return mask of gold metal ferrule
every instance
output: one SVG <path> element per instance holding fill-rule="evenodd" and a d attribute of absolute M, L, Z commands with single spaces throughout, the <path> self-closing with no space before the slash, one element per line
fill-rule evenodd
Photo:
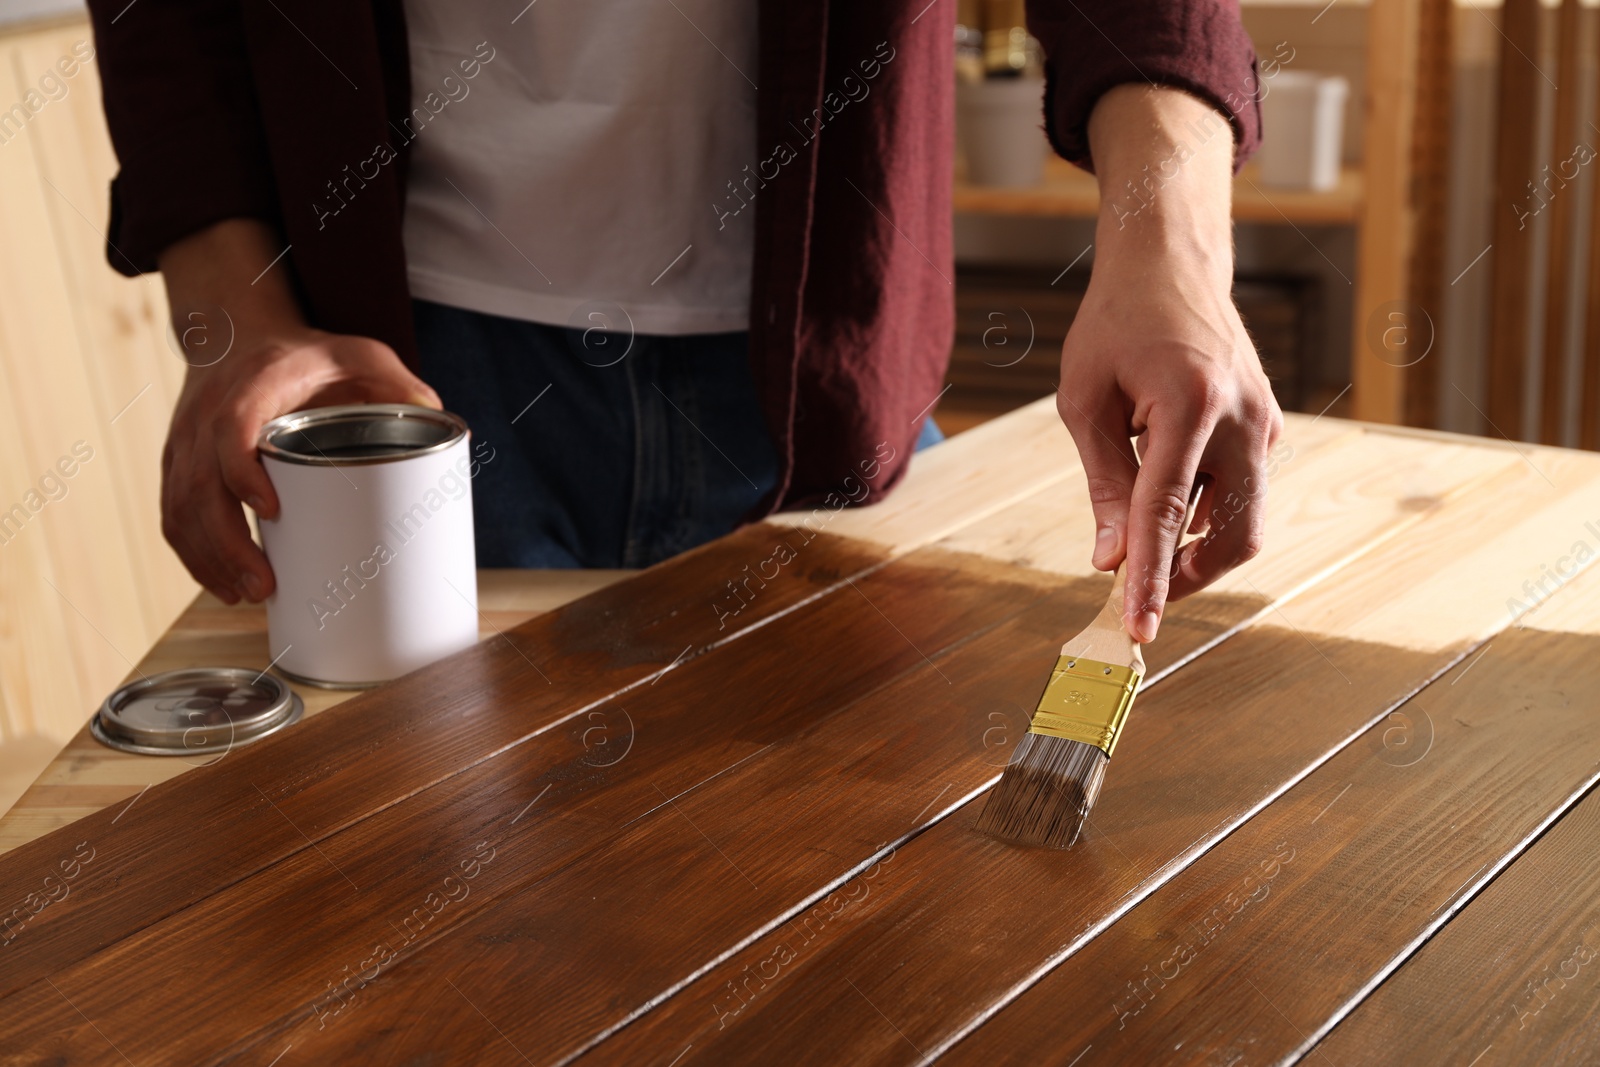
<path fill-rule="evenodd" d="M 1029 732 L 1076 741 L 1100 748 L 1110 758 L 1140 684 L 1141 675 L 1129 667 L 1076 657 L 1062 656 L 1058 660 L 1031 721 Z"/>

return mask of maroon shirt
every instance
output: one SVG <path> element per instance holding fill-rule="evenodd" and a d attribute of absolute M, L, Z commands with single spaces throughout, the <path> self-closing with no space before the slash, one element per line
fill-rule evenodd
<path fill-rule="evenodd" d="M 752 163 L 756 232 L 750 319 L 751 363 L 782 466 L 769 509 L 812 504 L 865 469 L 881 492 L 901 478 L 924 412 L 938 395 L 952 340 L 953 0 L 759 1 L 758 156 Z M 108 258 L 124 274 L 155 270 L 157 253 L 175 240 L 230 216 L 265 219 L 283 235 L 303 306 L 314 326 L 380 339 L 416 366 L 402 230 L 410 91 L 402 0 L 164 0 L 130 6 L 126 0 L 90 0 L 110 133 L 122 168 L 113 182 Z M 1144 81 L 1187 89 L 1230 116 L 1241 162 L 1260 140 L 1254 50 L 1239 21 L 1238 0 L 1030 0 L 1029 25 L 1048 55 L 1045 126 L 1057 151 L 1088 168 L 1086 125 L 1096 99 L 1115 84 Z M 323 219 L 331 195 L 347 204 L 336 217 Z M 372 175 L 367 160 L 399 156 Z"/>

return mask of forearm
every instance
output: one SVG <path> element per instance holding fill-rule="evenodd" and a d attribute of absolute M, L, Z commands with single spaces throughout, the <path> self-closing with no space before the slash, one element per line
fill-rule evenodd
<path fill-rule="evenodd" d="M 1231 281 L 1233 262 L 1231 231 L 1231 177 L 1234 154 L 1233 132 L 1226 118 L 1208 104 L 1181 90 L 1130 83 L 1115 87 L 1101 97 L 1090 117 L 1089 136 L 1102 196 L 1096 236 L 1096 265 L 1119 269 L 1152 261 L 1181 262 L 1196 275 L 1227 286 Z"/>
<path fill-rule="evenodd" d="M 231 332 L 255 337 L 306 325 L 289 281 L 289 264 L 281 240 L 271 227 L 256 219 L 236 218 L 219 222 L 170 244 L 158 257 L 158 265 L 166 287 L 173 324 L 181 337 L 194 326 L 214 327 L 219 310 L 224 313 Z"/>

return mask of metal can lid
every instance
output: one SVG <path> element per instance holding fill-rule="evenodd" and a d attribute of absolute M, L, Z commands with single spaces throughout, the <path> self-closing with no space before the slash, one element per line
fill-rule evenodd
<path fill-rule="evenodd" d="M 123 686 L 109 696 L 91 722 L 91 732 L 99 741 L 120 750 L 150 755 L 189 755 L 215 753 L 255 741 L 298 720 L 304 711 L 301 700 L 280 677 L 253 668 L 205 667 L 174 670 L 139 679 Z"/>

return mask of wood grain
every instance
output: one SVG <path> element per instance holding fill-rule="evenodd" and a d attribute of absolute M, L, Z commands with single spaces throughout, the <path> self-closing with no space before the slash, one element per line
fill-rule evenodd
<path fill-rule="evenodd" d="M 260 870 L 414 792 L 571 719 L 586 706 L 643 684 L 708 649 L 832 590 L 885 562 L 880 551 L 818 534 L 745 609 L 735 625 L 720 629 L 713 606 L 742 568 L 772 557 L 779 539 L 770 527 L 751 527 L 529 622 L 504 635 L 341 704 L 326 713 L 149 791 L 140 802 L 140 818 L 111 831 L 116 813 L 104 810 L 73 825 L 69 834 L 118 840 L 75 889 L 102 921 L 75 924 L 49 912 L 14 945 L 0 981 L 0 994 Z M 20 899 L 31 890 L 36 868 L 53 865 L 61 843 L 53 833 L 0 856 L 0 899 Z M 176 823 L 211 843 L 204 851 L 164 849 Z"/>
<path fill-rule="evenodd" d="M 590 861 L 575 887 L 564 889 L 558 880 L 541 887 L 539 907 L 560 910 L 581 907 L 598 893 L 618 915 L 650 914 L 644 898 L 629 898 L 631 877 L 593 878 L 587 867 L 625 865 L 629 871 L 681 868 L 683 850 L 706 847 L 698 832 L 710 834 L 737 870 L 763 888 L 776 878 L 788 887 L 787 910 L 834 887 L 828 882 L 798 881 L 797 859 L 743 851 L 761 841 L 782 840 L 836 860 L 821 869 L 803 872 L 811 879 L 841 876 L 840 864 L 863 866 L 871 861 L 880 843 L 917 828 L 918 810 L 927 808 L 932 797 L 907 792 L 894 781 L 853 781 L 847 789 L 834 785 L 829 776 L 819 788 L 808 762 L 795 771 L 796 754 L 778 751 L 741 768 L 738 776 L 719 781 L 678 800 L 691 824 L 663 843 L 659 838 L 668 828 L 641 827 L 637 836 L 624 839 Z M 972 777 L 974 769 L 991 780 L 1001 760 L 973 752 L 972 735 L 981 736 L 998 725 L 1020 731 L 1026 715 L 1021 706 L 1037 694 L 1018 689 L 1019 677 L 1038 685 L 1024 664 L 1035 663 L 1033 674 L 1047 670 L 1055 649 L 1048 642 L 1014 660 L 1016 639 L 1010 637 L 992 648 L 986 638 L 956 651 L 938 669 L 961 689 L 973 670 L 980 670 L 982 700 L 972 695 L 961 700 L 965 719 L 978 718 L 965 740 L 934 733 L 915 716 L 908 722 L 873 724 L 898 711 L 892 706 L 879 711 L 874 706 L 894 693 L 877 694 L 846 722 L 830 723 L 795 743 L 802 750 L 821 745 L 831 757 L 820 765 L 849 767 L 861 763 L 863 755 L 851 747 L 862 733 L 873 739 L 874 757 L 885 743 L 901 765 L 900 780 L 939 782 L 952 797 L 984 779 Z M 627 1018 L 628 1000 L 619 1004 L 620 1015 L 596 1017 L 592 1000 L 612 1004 L 619 999 L 616 988 L 584 986 L 578 992 L 544 984 L 539 955 L 544 949 L 517 938 L 503 939 L 490 932 L 499 919 L 491 916 L 472 926 L 483 934 L 464 933 L 423 951 L 414 962 L 406 959 L 373 994 L 404 1014 L 423 1009 L 440 972 L 450 970 L 462 937 L 479 945 L 507 941 L 504 951 L 474 956 L 470 971 L 495 973 L 506 989 L 551 1006 L 519 1033 L 496 1013 L 509 1005 L 505 999 L 485 1001 L 458 976 L 457 982 L 477 1009 L 489 1014 L 523 1052 L 548 1059 L 582 1047 L 584 1025 L 599 1033 Z M 663 939 L 670 937 L 682 959 L 683 974 L 693 973 L 695 943 L 737 939 L 746 930 L 759 928 L 765 896 L 741 893 L 737 900 L 718 902 L 719 915 L 702 916 L 709 906 L 690 909 L 680 903 L 660 903 L 678 917 L 665 932 L 658 921 L 629 922 L 619 931 L 593 930 L 593 936 L 624 939 L 611 950 L 596 948 L 596 956 L 637 960 L 648 956 L 658 988 L 642 983 L 632 995 L 636 1004 L 648 1004 L 651 994 L 682 980 L 661 969 L 669 963 Z M 1178 661 L 1207 644 L 1221 621 L 1240 622 L 1259 613 L 1262 600 L 1217 596 L 1175 606 L 1159 643 L 1152 647 L 1152 686 Z M 475 1055 L 490 1054 L 472 1043 L 483 1022 L 464 1006 L 445 1002 L 442 1015 L 383 1046 L 384 1053 L 402 1057 L 440 1049 L 466 1047 Z M 319 1055 L 336 1058 L 355 1047 L 347 1043 L 375 1040 L 369 1029 L 330 1027 L 327 1034 L 304 1037 Z M 853 814 L 870 788 L 866 809 L 904 821 L 881 826 L 876 839 L 857 813 L 845 819 L 829 813 L 840 797 L 848 798 Z M 1323 553 L 1332 559 L 1350 551 L 1340 535 L 1371 521 L 1371 514 L 1352 508 L 1353 525 L 1342 531 L 1324 530 Z M 1347 498 L 1347 483 L 1328 479 L 1307 464 L 1295 474 L 1335 499 Z M 733 810 L 717 797 L 742 794 L 781 801 L 781 809 Z M 711 896 L 710 882 L 675 888 L 674 902 Z M 1436 475 L 1445 487 L 1478 474 L 1470 462 L 1466 468 Z M 1352 463 L 1342 473 L 1357 484 L 1369 484 L 1374 472 Z M 1397 510 L 1389 499 L 1389 523 L 1412 522 L 1419 512 Z M 628 974 L 607 976 L 610 982 L 638 982 L 642 963 L 634 962 Z M 1097 596 L 1082 604 L 1080 618 L 1086 618 L 1104 601 L 1103 583 Z M 688 925 L 708 921 L 727 923 L 727 932 L 710 937 L 706 927 Z M 1325 562 L 1303 553 L 1299 557 L 1306 570 L 1320 570 Z M 1196 611 L 1217 621 L 1192 631 Z M 935 771 L 912 761 L 940 760 Z M 444 1021 L 453 1009 L 463 1013 L 457 1022 Z M 1300 583 L 1297 576 L 1283 575 L 1291 589 Z M 712 879 L 729 877 L 724 870 L 707 873 Z M 1282 507 L 1294 511 L 1295 497 L 1288 497 Z M 542 930 L 553 920 L 529 921 Z M 1499 470 L 1504 459 L 1495 456 L 1491 470 Z M 1318 660 L 1314 670 L 1326 674 L 1328 669 Z M 739 826 L 722 833 L 730 818 Z M 790 807 L 811 809 L 798 817 Z M 992 522 L 1004 522 L 1007 513 L 999 513 Z M 618 1037 L 626 1043 L 632 1026 Z M 926 680 L 937 692 L 939 679 Z M 1392 444 L 1386 462 L 1393 464 Z M 819 841 L 817 834 L 836 835 Z M 1192 632 L 1184 630 L 1187 615 Z"/>
<path fill-rule="evenodd" d="M 1353 435 L 1345 428 L 1331 423 L 1324 424 L 1320 432 L 1314 427 L 1306 434 L 1300 435 L 1307 454 L 1314 454 L 1318 444 L 1341 440 L 1358 440 L 1358 435 Z M 1173 646 L 1186 646 L 1193 648 L 1216 636 L 1216 627 L 1210 627 L 1187 634 L 1187 645 L 1181 645 L 1186 637 L 1186 623 L 1179 612 L 1179 616 L 1168 624 L 1168 632 L 1181 643 Z M 1088 513 L 1088 508 L 1079 493 L 1056 493 L 1047 490 L 1037 495 L 1061 502 L 1070 502 L 1084 518 Z M 1020 505 L 1014 508 L 1014 520 L 1037 524 L 1040 517 L 1037 511 Z M 1346 463 L 1346 474 L 1350 477 L 1361 477 L 1365 472 L 1359 464 Z M 1374 466 L 1380 462 L 1392 461 L 1392 454 L 1386 458 L 1380 458 L 1373 453 L 1364 460 Z M 1319 476 L 1308 485 L 1321 485 L 1326 488 Z M 1359 518 L 1363 511 L 1358 509 L 1354 513 Z M 984 720 L 984 728 L 989 728 L 989 720 Z M 1306 469 L 1309 476 L 1316 473 Z M 1104 593 L 1100 592 L 1099 597 L 1104 597 Z M 1493 458 L 1495 462 L 1499 462 L 1499 458 Z M 842 514 L 841 520 L 847 516 Z M 341 867 L 347 864 L 341 863 Z"/>
<path fill-rule="evenodd" d="M 1479 1060 L 1481 1067 L 1518 1063 L 1587 1064 L 1600 1057 L 1600 1041 L 1593 1024 L 1595 961 L 1579 948 L 1598 949 L 1595 869 L 1600 852 L 1600 794 L 1593 789 L 1348 1015 L 1317 1048 L 1318 1054 L 1343 1065 L 1373 1058 L 1377 1049 L 1396 1062 L 1422 1057 Z M 1519 620 L 1523 633 L 1553 635 L 1571 643 L 1600 639 L 1600 612 L 1594 605 L 1600 590 L 1600 572 L 1591 567 Z M 1575 707 L 1592 707 L 1594 688 L 1581 686 L 1575 671 L 1550 672 L 1539 691 L 1556 690 Z M 1532 727 L 1506 748 L 1522 748 L 1524 735 L 1545 744 L 1542 731 Z M 1507 675 L 1528 678 L 1526 666 L 1517 661 Z M 1506 704 L 1519 710 L 1528 698 L 1514 693 Z M 1591 745 L 1589 728 L 1576 744 Z M 1540 766 L 1533 776 L 1550 773 Z"/>
<path fill-rule="evenodd" d="M 761 985 L 736 996 L 749 968 L 767 975 L 795 934 L 779 930 L 743 949 L 596 1050 L 600 1062 L 620 1062 L 649 1050 L 694 1048 L 685 1061 L 738 1062 L 796 1047 L 795 1062 L 902 1062 L 907 1043 L 932 1056 L 1168 881 L 1323 760 L 1370 727 L 1506 621 L 1500 574 L 1566 545 L 1568 527 L 1581 528 L 1579 492 L 1596 492 L 1595 464 L 1580 460 L 1565 470 L 1542 455 L 1553 477 L 1572 477 L 1573 498 L 1552 496 L 1543 510 L 1485 537 L 1508 496 L 1540 479 L 1526 466 L 1501 471 L 1476 491 L 1446 502 L 1404 536 L 1390 541 L 1202 657 L 1179 675 L 1180 682 L 1142 696 L 1080 846 L 1065 854 L 1002 847 L 969 831 L 981 801 L 971 803 L 895 852 L 894 862 L 906 879 L 852 880 L 834 890 L 875 900 L 854 922 L 837 924 L 784 967 L 772 996 Z M 1429 614 L 1444 590 L 1464 586 L 1475 594 L 1440 605 L 1439 641 L 1419 641 L 1410 619 Z"/>
<path fill-rule="evenodd" d="M 1600 1057 L 1593 1015 L 1600 988 L 1595 956 L 1600 950 L 1600 894 L 1600 792 L 1593 790 L 1356 1008 L 1316 1048 L 1317 1055 L 1337 1064 L 1447 1060 L 1497 1067 L 1509 1064 L 1586 1065 Z"/>
<path fill-rule="evenodd" d="M 102 988 L 101 976 L 193 970 L 176 962 L 196 951 L 217 965 L 191 991 L 238 1023 L 273 1029 L 292 1013 L 295 1025 L 316 1020 L 307 1007 L 346 964 L 370 954 L 372 937 L 394 940 L 384 916 L 397 923 L 451 871 L 453 846 L 467 856 L 476 841 L 489 839 L 499 853 L 492 876 L 472 884 L 471 907 L 447 910 L 427 926 L 426 937 L 400 951 L 403 959 L 450 932 L 453 924 L 518 893 L 553 904 L 558 898 L 549 887 L 563 869 L 619 836 L 651 839 L 695 787 L 728 777 L 777 743 L 835 717 L 857 718 L 874 689 L 919 667 L 943 685 L 926 660 L 967 641 L 1050 590 L 1037 575 L 1008 583 L 970 561 L 943 562 L 915 557 L 873 574 L 809 611 L 778 618 L 753 635 L 768 648 L 790 650 L 782 662 L 731 645 L 695 659 L 658 681 L 481 764 L 283 862 L 272 880 L 247 880 L 87 961 L 82 970 L 57 971 L 50 980 L 70 998 L 95 1002 L 100 1029 L 131 1034 L 114 1042 L 129 1056 L 160 1054 L 195 1062 L 216 1051 L 215 1034 L 150 1033 L 148 1044 L 134 1032 L 152 1004 L 120 977 Z M 17 1009 L 53 1031 L 82 1025 L 44 982 L 18 1003 L 55 1003 L 56 1011 Z M 757 694 L 757 702 L 704 700 L 709 686 Z M 34 1046 L 43 1038 L 37 1029 L 0 1038 L 0 1043 Z M 1035 614 L 1052 617 L 1082 596 L 1053 598 Z M 272 930 L 286 919 L 305 932 L 285 942 Z M 218 947 L 252 943 L 248 964 Z M 859 650 L 843 662 L 828 654 L 835 645 Z M 832 672 L 817 678 L 818 650 Z M 611 734 L 605 745 L 593 743 L 598 730 Z M 720 885 L 727 875 L 707 867 Z"/>
<path fill-rule="evenodd" d="M 281 1036 L 317 1060 L 342 1061 L 358 1055 L 405 1060 L 443 1051 L 467 1059 L 490 1055 L 497 1038 L 476 1012 L 487 1014 L 522 1053 L 550 1061 L 576 1052 L 703 966 L 707 958 L 780 916 L 792 916 L 853 871 L 994 777 L 1000 759 L 982 742 L 998 721 L 1006 730 L 1022 726 L 1021 706 L 1037 696 L 1063 625 L 1081 625 L 1106 599 L 1106 583 L 1075 582 L 995 628 L 939 655 L 835 714 L 772 744 L 736 767 L 677 794 L 663 781 L 656 809 L 575 865 L 497 899 L 444 936 L 404 951 L 380 980 L 362 990 L 372 1011 L 354 1011 L 322 1028 L 302 1003 L 285 1012 L 247 1053 L 253 1059 Z M 1249 616 L 1255 605 L 1225 599 L 1191 607 L 1187 627 L 1176 626 L 1155 674 L 1233 619 Z M 410 1018 L 433 1002 L 446 1010 L 404 1033 L 376 1024 L 390 1015 Z M 580 947 L 591 964 L 578 976 L 555 963 Z M 447 975 L 475 1008 L 439 998 Z M 48 1004 L 47 988 L 18 1003 L 18 1015 Z M 123 1019 L 147 1018 L 155 1003 L 129 1005 Z M 925 586 L 923 609 L 931 611 L 943 593 Z M 81 1027 L 81 1022 L 51 1009 L 56 1025 Z M 207 925 L 178 921 L 198 934 Z"/>
<path fill-rule="evenodd" d="M 1600 706 L 1600 610 L 1590 608 L 1588 634 L 1512 630 L 1358 737 L 1262 813 L 1056 970 L 957 1048 L 950 1063 L 992 1062 L 1001 1050 L 1009 1062 L 1065 1064 L 1087 1046 L 1082 1062 L 1227 1062 L 1247 1056 L 1277 1061 L 1298 1059 L 1380 979 L 1444 924 L 1600 778 L 1600 736 L 1591 728 Z M 1442 1046 L 1414 1041 L 1414 1060 L 1390 1046 L 1377 1058 L 1388 1062 L 1443 1061 Z M 1510 976 L 1497 964 L 1485 985 L 1466 987 L 1487 996 L 1502 994 Z M 1590 574 L 1554 596 L 1591 599 L 1600 585 Z M 1600 1047 L 1600 1033 L 1568 1046 L 1592 1061 Z M 1464 1000 L 1457 975 L 1434 995 Z M 1472 1038 L 1464 1063 L 1490 1043 Z M 1063 1002 L 1099 1009 L 1061 1013 Z M 1329 1056 L 1334 1064 L 1364 1061 Z"/>
<path fill-rule="evenodd" d="M 10 929 L 0 1045 L 28 1062 L 370 1062 L 548 1062 L 584 1055 L 607 1062 L 900 1062 L 939 1052 L 1080 954 L 1154 900 L 1159 904 L 1395 708 L 1453 663 L 1508 622 L 1506 596 L 1572 548 L 1600 495 L 1600 461 L 1562 450 L 1467 446 L 1448 436 L 1376 433 L 1306 420 L 1311 445 L 1282 457 L 1264 505 L 1282 544 L 1237 573 L 1233 584 L 1174 606 L 1149 659 L 1153 672 L 1083 845 L 1057 860 L 972 835 L 973 802 L 994 779 L 1059 643 L 1104 604 L 1109 577 L 1089 574 L 1083 548 L 1090 512 L 1072 478 L 1006 481 L 971 506 L 975 522 L 924 495 L 918 525 L 949 534 L 938 547 L 916 548 L 917 530 L 880 511 L 873 542 L 828 531 L 805 543 L 720 631 L 713 598 L 798 529 L 762 525 L 600 591 L 441 666 L 344 703 L 279 738 L 152 789 L 129 812 L 106 811 L 0 858 L 0 890 L 24 900 L 44 875 L 78 863 L 70 894 Z M 1522 620 L 1539 655 L 1559 656 L 1583 616 L 1562 614 L 1581 586 Z"/>

